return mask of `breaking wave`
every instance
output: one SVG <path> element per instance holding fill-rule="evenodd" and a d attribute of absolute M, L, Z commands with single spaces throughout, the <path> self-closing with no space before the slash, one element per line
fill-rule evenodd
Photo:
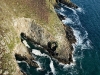
<path fill-rule="evenodd" d="M 81 59 L 85 58 L 84 57 L 83 51 L 87 49 L 88 49 L 92 48 L 91 43 L 91 42 L 88 37 L 88 33 L 84 27 L 83 26 L 78 15 L 78 13 L 83 13 L 84 15 L 84 10 L 83 9 L 79 7 L 80 8 L 74 9 L 70 8 L 62 4 L 61 3 L 61 8 L 59 9 L 55 9 L 57 13 L 61 14 L 61 15 L 65 16 L 65 19 L 61 21 L 66 25 L 69 25 L 72 29 L 75 37 L 77 41 L 75 44 L 73 44 L 74 49 L 73 54 L 72 58 L 73 56 L 73 63 L 69 64 L 71 65 L 67 64 L 66 65 L 61 63 L 58 65 L 63 65 L 63 69 L 64 69 L 68 70 L 66 69 L 71 68 L 71 71 L 69 72 L 73 73 L 70 75 L 73 75 L 75 73 L 73 72 L 74 70 L 76 75 L 77 73 L 77 72 L 75 68 L 74 68 L 76 65 L 76 61 L 79 60 L 80 66 L 80 68 L 82 68 L 81 61 L 82 63 Z"/>
<path fill-rule="evenodd" d="M 68 16 L 64 18 L 66 19 L 61 21 L 66 25 L 72 26 L 70 27 L 72 28 L 77 41 L 75 45 L 76 46 L 80 46 L 81 48 L 81 50 L 86 49 L 93 48 L 91 46 L 91 42 L 88 38 L 88 33 L 82 25 L 80 21 L 79 17 L 77 13 L 77 11 L 81 13 L 84 13 L 84 10 L 81 8 L 80 7 L 76 9 L 75 10 L 66 6 L 62 4 L 61 3 L 61 8 L 59 9 L 55 9 L 57 13 L 58 13 L 64 16 Z M 65 9 L 65 10 L 64 11 L 64 9 Z"/>
<path fill-rule="evenodd" d="M 80 7 L 79 7 L 75 10 L 84 14 L 85 13 L 83 9 Z"/>

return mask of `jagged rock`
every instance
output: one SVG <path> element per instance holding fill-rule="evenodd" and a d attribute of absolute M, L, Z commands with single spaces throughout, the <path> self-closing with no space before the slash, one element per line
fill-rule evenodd
<path fill-rule="evenodd" d="M 64 20 L 65 20 L 66 17 L 62 15 L 57 13 L 58 16 L 61 21 Z"/>
<path fill-rule="evenodd" d="M 57 0 L 55 1 L 59 4 L 60 3 L 67 5 L 69 7 L 76 9 L 79 7 L 73 3 L 69 0 Z"/>
<path fill-rule="evenodd" d="M 30 59 L 26 56 L 22 56 L 19 54 L 15 54 L 16 60 L 21 61 L 26 61 L 28 64 L 37 68 L 39 67 L 37 63 L 33 61 L 35 59 L 31 57 Z"/>
<path fill-rule="evenodd" d="M 71 44 L 76 42 L 75 36 L 74 36 L 72 28 L 70 26 L 64 25 L 66 34 L 67 39 L 69 40 Z"/>
<path fill-rule="evenodd" d="M 48 42 L 48 48 L 53 51 L 55 51 L 58 46 L 57 42 Z"/>

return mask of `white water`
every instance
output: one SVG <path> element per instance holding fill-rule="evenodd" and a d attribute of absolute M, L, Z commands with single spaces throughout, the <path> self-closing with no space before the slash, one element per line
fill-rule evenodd
<path fill-rule="evenodd" d="M 33 61 L 37 63 L 39 67 L 38 66 L 37 71 L 42 70 L 41 63 L 38 61 Z"/>
<path fill-rule="evenodd" d="M 32 53 L 38 56 L 47 57 L 50 59 L 50 63 L 51 73 L 52 71 L 53 75 L 56 75 L 55 67 L 54 67 L 52 59 L 51 60 L 50 56 L 46 55 L 48 54 L 42 53 L 38 50 L 34 49 L 32 49 Z M 38 67 L 39 71 L 41 68 L 41 66 L 39 62 L 38 63 L 40 67 L 39 69 Z"/>
<path fill-rule="evenodd" d="M 30 48 L 30 47 L 26 41 L 27 40 L 23 40 L 23 44 L 27 47 Z"/>
<path fill-rule="evenodd" d="M 81 13 L 84 13 L 84 10 L 83 9 L 79 7 L 79 8 L 75 10 L 64 5 L 63 6 L 69 9 L 74 13 L 70 15 L 71 14 L 68 15 L 64 14 L 64 11 L 66 11 L 62 8 L 58 10 L 55 10 L 59 12 L 57 13 L 60 13 L 64 15 L 65 16 L 70 16 L 68 17 L 64 20 L 62 20 L 63 23 L 68 25 L 69 24 L 73 25 L 72 26 L 73 31 L 77 41 L 75 45 L 77 46 L 81 46 L 81 50 L 85 49 L 92 48 L 90 44 L 91 42 L 88 38 L 88 34 L 84 27 L 82 25 L 80 21 L 79 17 L 77 13 L 77 11 Z M 84 30 L 84 35 L 82 35 L 82 33 L 81 29 Z M 85 42 L 83 41 L 86 40 Z"/>
<path fill-rule="evenodd" d="M 54 75 L 56 75 L 55 69 L 53 63 L 53 61 L 51 59 L 50 66 L 51 70 Z"/>
<path fill-rule="evenodd" d="M 81 50 L 93 48 L 91 46 L 91 42 L 88 38 L 88 34 L 84 27 L 82 25 L 80 21 L 80 19 L 77 13 L 78 12 L 83 13 L 84 15 L 84 10 L 83 9 L 79 7 L 79 8 L 75 10 L 66 6 L 62 4 L 62 5 L 63 6 L 72 11 L 72 12 L 66 15 L 66 11 L 68 10 L 64 10 L 63 7 L 60 8 L 62 9 L 56 9 L 56 12 L 64 16 L 65 16 L 65 20 L 62 20 L 62 21 L 65 25 L 69 25 L 69 23 L 73 31 L 75 37 L 77 41 L 74 45 L 73 44 L 74 49 L 72 57 L 73 59 L 73 64 L 72 62 L 69 66 L 69 64 L 65 65 L 66 64 L 59 63 L 59 65 L 63 65 L 63 68 L 66 69 L 69 67 L 74 68 L 72 67 L 76 65 L 76 60 L 78 59 L 82 59 L 84 57 L 83 52 L 82 50 L 81 52 L 81 56 L 79 56 L 76 54 L 77 55 L 74 54 L 76 50 L 76 49 L 78 46 Z M 79 67 L 82 68 L 82 67 L 83 66 Z M 81 60 L 80 63 L 81 65 Z"/>
<path fill-rule="evenodd" d="M 79 7 L 75 10 L 82 13 L 85 13 L 83 9 L 80 7 Z"/>
<path fill-rule="evenodd" d="M 69 18 L 64 18 L 66 19 L 61 21 L 65 24 L 74 24 L 74 22 Z"/>

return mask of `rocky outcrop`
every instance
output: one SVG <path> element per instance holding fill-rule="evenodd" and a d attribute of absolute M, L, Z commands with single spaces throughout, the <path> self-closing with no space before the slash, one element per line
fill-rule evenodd
<path fill-rule="evenodd" d="M 15 56 L 15 57 L 17 61 L 24 61 L 30 65 L 35 67 L 38 68 L 38 67 L 37 63 L 33 61 L 34 59 L 35 58 L 31 56 L 33 55 L 31 54 L 29 49 L 27 47 L 26 48 L 24 44 L 20 43 L 15 47 L 15 51 L 14 49 L 15 53 L 14 52 Z"/>
<path fill-rule="evenodd" d="M 4 0 L 0 0 L 0 61 L 0 75 L 23 75 L 20 70 L 16 61 L 16 59 L 18 59 L 26 61 L 29 65 L 34 65 L 32 66 L 38 67 L 38 65 L 34 62 L 31 61 L 34 60 L 34 57 L 32 57 L 28 50 L 30 50 L 26 47 L 25 47 L 21 41 L 21 33 L 24 33 L 27 40 L 28 40 L 35 44 L 39 45 L 52 57 L 63 63 L 68 64 L 71 62 L 72 62 L 72 49 L 73 51 L 72 43 L 75 43 L 75 37 L 74 37 L 72 29 L 70 27 L 63 25 L 61 21 L 59 21 L 65 18 L 61 15 L 57 15 L 54 9 L 55 6 L 59 6 L 59 2 L 65 4 L 70 7 L 74 8 L 78 8 L 74 4 L 67 0 L 8 0 L 10 1 Z M 59 16 L 60 18 L 60 19 L 58 18 Z"/>
<path fill-rule="evenodd" d="M 53 32 L 57 32 L 55 33 L 57 34 L 53 35 L 45 28 L 40 25 L 39 25 L 33 21 L 26 18 L 18 18 L 20 19 L 16 19 L 15 24 L 17 25 L 16 28 L 18 28 L 20 32 L 17 33 L 21 34 L 23 32 L 28 40 L 32 42 L 41 46 L 50 53 L 50 55 L 54 57 L 55 58 L 59 59 L 61 61 L 59 62 L 68 63 L 69 61 L 69 55 L 73 54 L 72 53 L 72 45 L 70 44 L 75 43 L 75 36 L 74 38 L 73 33 L 70 27 L 64 26 L 62 25 L 63 28 L 59 30 L 62 30 L 62 32 L 61 32 L 58 30 Z M 27 30 L 21 30 L 25 28 L 22 27 L 27 27 Z M 21 28 L 21 24 L 22 22 L 22 26 Z M 27 23 L 24 22 L 26 21 Z"/>

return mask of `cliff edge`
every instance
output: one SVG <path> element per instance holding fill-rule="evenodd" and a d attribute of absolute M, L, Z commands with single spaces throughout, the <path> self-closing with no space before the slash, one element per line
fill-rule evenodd
<path fill-rule="evenodd" d="M 21 35 L 25 35 L 25 38 L 32 43 L 39 45 L 47 51 L 45 52 L 48 52 L 50 56 L 56 59 L 60 62 L 67 64 L 70 64 L 68 63 L 72 62 L 72 52 L 73 50 L 72 43 L 75 43 L 75 37 L 74 37 L 72 29 L 68 26 L 64 25 L 58 17 L 54 9 L 55 8 L 59 6 L 58 4 L 61 3 L 68 5 L 70 7 L 77 8 L 77 6 L 72 3 L 68 0 L 8 0 L 0 0 L 0 75 L 23 75 L 23 74 L 18 66 L 17 62 L 16 61 L 16 57 L 18 57 L 26 61 L 31 65 L 38 67 L 38 66 L 35 62 L 31 62 L 31 60 L 35 60 L 34 57 L 31 56 L 28 48 L 24 45 L 23 44 L 21 39 Z"/>

